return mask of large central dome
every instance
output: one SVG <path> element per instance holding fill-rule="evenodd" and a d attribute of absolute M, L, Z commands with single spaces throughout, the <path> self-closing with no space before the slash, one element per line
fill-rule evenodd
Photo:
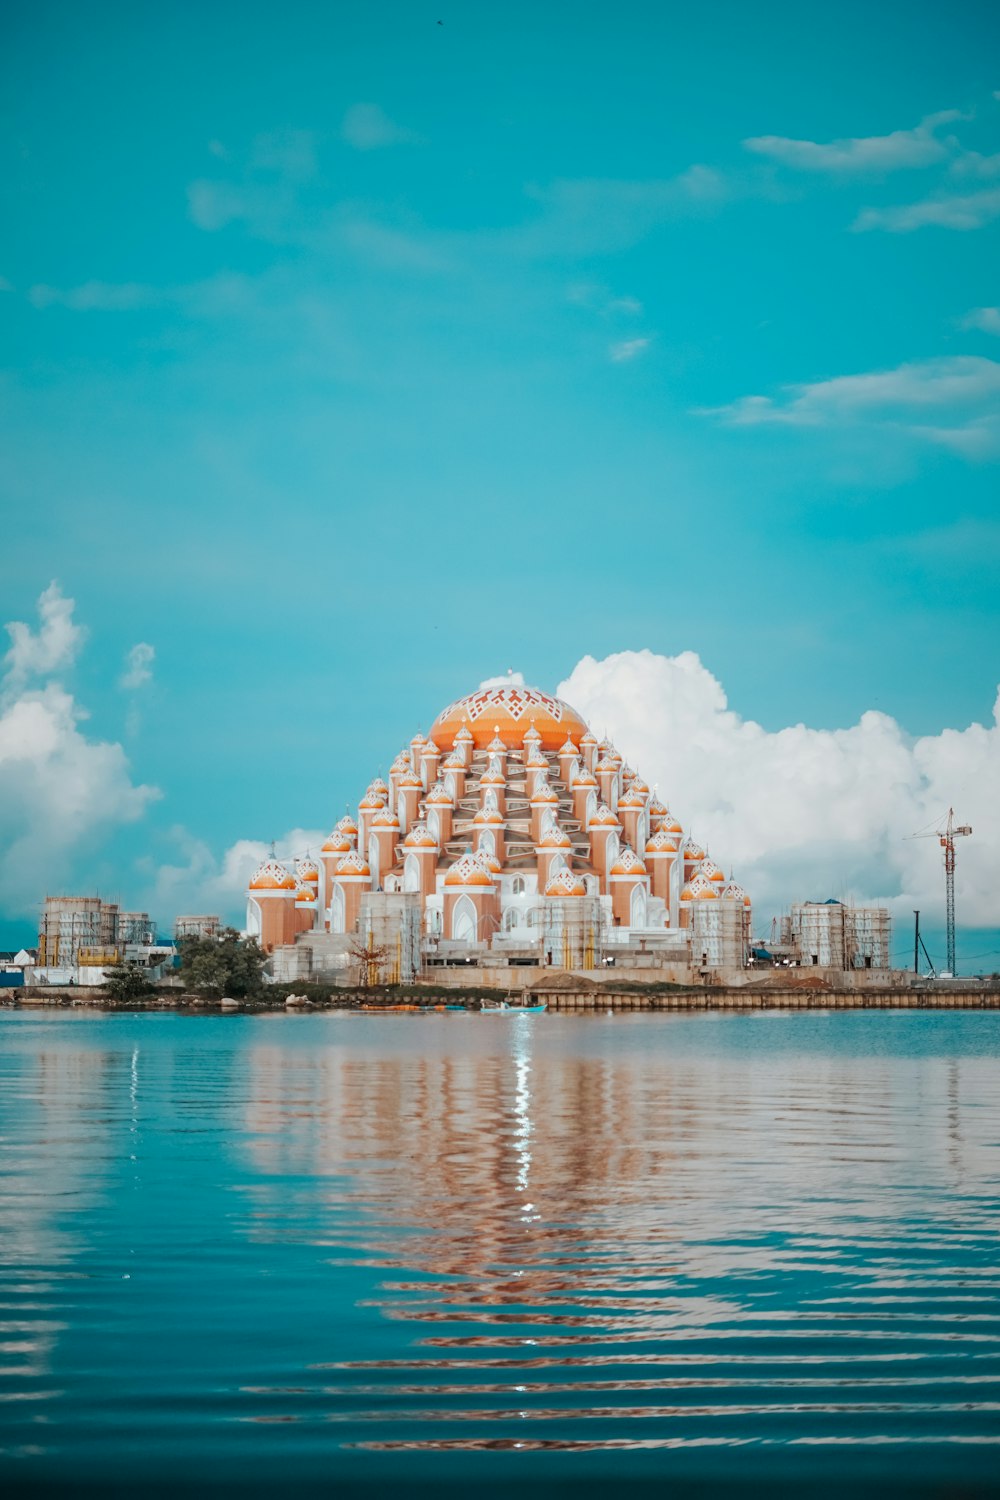
<path fill-rule="evenodd" d="M 438 715 L 430 731 L 430 737 L 442 751 L 451 749 L 456 735 L 464 721 L 472 734 L 476 749 L 485 749 L 498 730 L 508 749 L 523 748 L 524 736 L 533 723 L 540 736 L 542 749 L 556 752 L 570 736 L 577 745 L 588 729 L 582 717 L 566 703 L 535 688 L 511 684 L 483 688 L 451 704 Z"/>

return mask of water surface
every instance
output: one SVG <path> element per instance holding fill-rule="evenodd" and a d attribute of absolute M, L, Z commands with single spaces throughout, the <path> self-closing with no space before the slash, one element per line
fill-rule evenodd
<path fill-rule="evenodd" d="M 0 1477 L 5 1493 L 241 1492 L 360 1493 L 602 1493 L 617 1484 L 658 1493 L 936 1494 L 977 1495 L 1000 1491 L 1000 1016 L 990 1012 L 612 1016 L 67 1014 L 0 1012 Z"/>

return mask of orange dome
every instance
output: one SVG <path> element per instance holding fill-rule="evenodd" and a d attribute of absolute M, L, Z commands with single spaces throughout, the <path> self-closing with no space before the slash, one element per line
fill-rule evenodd
<path fill-rule="evenodd" d="M 295 893 L 295 901 L 297 905 L 309 903 L 313 903 L 316 898 L 316 893 L 309 885 L 300 885 Z"/>
<path fill-rule="evenodd" d="M 586 735 L 587 727 L 579 714 L 566 703 L 532 688 L 512 685 L 504 685 L 482 689 L 448 706 L 435 720 L 431 733 L 441 746 L 452 747 L 465 719 L 477 749 L 487 748 L 494 734 L 501 734 L 508 749 L 522 749 L 532 721 L 539 740 L 535 741 L 528 734 L 528 743 L 540 743 L 543 748 L 557 751 L 567 736 Z"/>
<path fill-rule="evenodd" d="M 683 831 L 682 826 L 667 809 L 661 814 L 657 815 L 660 830 L 680 835 Z"/>
<path fill-rule="evenodd" d="M 506 786 L 506 779 L 503 773 L 499 771 L 493 772 L 486 771 L 480 779 L 480 786 Z"/>
<path fill-rule="evenodd" d="M 370 877 L 371 872 L 368 864 L 356 850 L 351 850 L 338 864 L 334 873 L 338 876 L 355 876 Z"/>
<path fill-rule="evenodd" d="M 424 822 L 416 822 L 407 834 L 404 840 L 404 846 L 408 848 L 437 848 L 437 843 Z"/>
<path fill-rule="evenodd" d="M 542 835 L 539 841 L 540 847 L 549 848 L 568 848 L 572 846 L 572 841 L 566 832 L 557 825 L 553 825 Z"/>
<path fill-rule="evenodd" d="M 406 769 L 398 780 L 396 785 L 400 788 L 418 788 L 422 789 L 423 785 L 422 778 L 411 769 Z"/>
<path fill-rule="evenodd" d="M 574 789 L 580 787 L 592 788 L 597 786 L 597 782 L 592 772 L 582 767 L 573 777 L 571 785 Z"/>
<path fill-rule="evenodd" d="M 382 808 L 386 803 L 386 796 L 381 793 L 370 789 L 360 803 L 358 807 L 362 810 L 372 810 Z"/>
<path fill-rule="evenodd" d="M 478 826 L 488 825 L 493 826 L 498 826 L 503 824 L 504 820 L 501 814 L 495 809 L 481 809 L 474 814 L 473 823 Z"/>
<path fill-rule="evenodd" d="M 688 838 L 683 845 L 683 851 L 685 860 L 697 862 L 705 858 L 705 850 L 692 838 Z"/>
<path fill-rule="evenodd" d="M 586 745 L 597 745 L 598 742 L 596 736 L 588 728 L 580 741 L 581 746 Z"/>
<path fill-rule="evenodd" d="M 689 893 L 688 899 L 704 900 L 709 899 L 718 899 L 719 895 L 718 887 L 714 883 L 697 874 L 685 888 Z"/>
<path fill-rule="evenodd" d="M 345 832 L 334 829 L 324 843 L 321 849 L 321 854 L 342 854 L 348 852 L 352 846 L 352 841 Z"/>
<path fill-rule="evenodd" d="M 586 895 L 586 887 L 584 881 L 567 868 L 563 867 L 555 873 L 545 886 L 544 895 L 548 897 L 581 897 Z"/>
<path fill-rule="evenodd" d="M 652 835 L 646 843 L 645 850 L 647 854 L 666 853 L 676 853 L 679 845 L 676 835 L 662 828 Z"/>
<path fill-rule="evenodd" d="M 390 807 L 383 807 L 376 812 L 372 820 L 372 827 L 378 827 L 399 828 L 399 823 L 397 817 Z"/>
<path fill-rule="evenodd" d="M 601 803 L 588 821 L 588 827 L 618 827 L 618 821 L 615 815 L 606 804 Z"/>
<path fill-rule="evenodd" d="M 472 855 L 467 853 L 461 856 L 457 862 L 447 871 L 444 881 L 445 886 L 492 886 L 492 878 L 490 872 Z"/>
<path fill-rule="evenodd" d="M 530 799 L 531 805 L 542 804 L 554 804 L 558 802 L 558 795 L 553 788 L 543 781 L 535 790 Z"/>
<path fill-rule="evenodd" d="M 319 883 L 319 869 L 315 862 L 310 858 L 298 860 L 296 871 L 299 882 Z"/>
<path fill-rule="evenodd" d="M 706 857 L 701 866 L 699 874 L 706 879 L 718 884 L 724 884 L 726 878 L 723 871 L 710 859 Z"/>
<path fill-rule="evenodd" d="M 533 746 L 525 760 L 525 765 L 527 769 L 536 769 L 543 768 L 548 769 L 548 762 L 537 746 Z"/>
<path fill-rule="evenodd" d="M 335 825 L 337 831 L 343 832 L 350 838 L 356 837 L 358 833 L 358 826 L 350 814 L 346 814 Z"/>
<path fill-rule="evenodd" d="M 432 787 L 425 800 L 428 806 L 453 806 L 453 798 L 445 786 L 439 782 Z"/>
<path fill-rule="evenodd" d="M 640 877 L 646 874 L 646 868 L 643 862 L 627 844 L 623 849 L 618 859 L 612 864 L 609 874 L 613 876 L 635 876 Z"/>
<path fill-rule="evenodd" d="M 286 868 L 274 859 L 268 859 L 261 864 L 249 883 L 249 890 L 278 890 L 294 892 L 296 888 L 296 881 Z"/>
<path fill-rule="evenodd" d="M 633 789 L 628 792 L 618 800 L 618 808 L 635 809 L 642 809 L 645 804 L 645 797 L 639 792 Z"/>

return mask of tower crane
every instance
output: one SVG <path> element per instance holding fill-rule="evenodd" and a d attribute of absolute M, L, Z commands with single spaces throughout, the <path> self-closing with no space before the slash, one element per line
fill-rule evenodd
<path fill-rule="evenodd" d="M 971 825 L 955 825 L 953 809 L 949 808 L 944 829 L 939 826 L 933 830 L 914 835 L 918 837 L 937 837 L 944 852 L 946 895 L 947 972 L 954 976 L 956 963 L 955 932 L 955 893 L 954 884 L 956 857 L 955 839 L 973 834 Z"/>

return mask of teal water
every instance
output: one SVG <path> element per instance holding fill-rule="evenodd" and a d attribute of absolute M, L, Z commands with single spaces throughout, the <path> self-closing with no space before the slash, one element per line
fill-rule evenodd
<path fill-rule="evenodd" d="M 620 1486 L 648 1494 L 981 1495 L 1000 1493 L 1000 1015 L 989 1013 L 564 1017 L 104 1014 L 0 1011 L 0 1492 L 7 1494 L 508 1494 L 603 1494 Z"/>

